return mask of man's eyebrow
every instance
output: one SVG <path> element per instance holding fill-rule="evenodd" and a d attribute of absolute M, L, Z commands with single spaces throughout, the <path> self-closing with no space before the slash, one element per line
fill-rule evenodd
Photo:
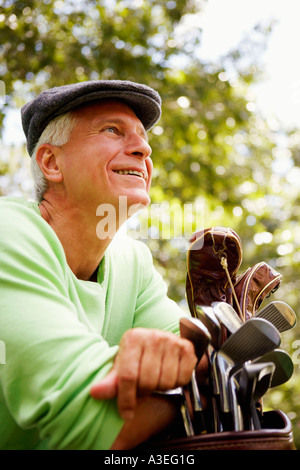
<path fill-rule="evenodd" d="M 98 123 L 117 124 L 126 125 L 126 123 L 123 119 L 117 118 L 108 118 L 102 117 L 104 118 L 99 118 L 95 121 Z M 148 143 L 148 135 L 143 125 L 141 124 L 142 125 L 138 126 L 138 134 L 142 136 Z"/>

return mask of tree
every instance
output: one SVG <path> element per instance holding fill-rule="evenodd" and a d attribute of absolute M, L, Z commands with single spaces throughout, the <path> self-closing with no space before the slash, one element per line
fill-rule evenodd
<path fill-rule="evenodd" d="M 286 180 L 286 175 L 299 174 L 299 133 L 291 132 L 286 146 L 281 149 L 278 137 L 287 134 L 284 129 L 272 126 L 255 112 L 250 86 L 260 78 L 259 57 L 268 31 L 256 28 L 252 37 L 246 40 L 219 63 L 203 63 L 197 53 L 201 38 L 201 19 L 198 15 L 205 4 L 205 0 L 121 0 L 39 1 L 1 0 L 0 5 L 0 79 L 6 84 L 7 106 L 19 106 L 45 88 L 88 79 L 126 79 L 146 83 L 159 91 L 163 100 L 163 113 L 161 121 L 150 132 L 155 172 L 151 196 L 153 205 L 157 205 L 161 211 L 157 214 L 142 213 L 138 222 L 146 227 L 145 240 L 151 247 L 157 266 L 169 284 L 169 294 L 177 301 L 184 303 L 186 266 L 185 261 L 188 238 L 192 231 L 199 228 L 196 207 L 203 211 L 201 222 L 206 226 L 225 225 L 235 229 L 242 239 L 244 251 L 242 270 L 262 260 L 266 261 L 283 274 L 284 282 L 274 297 L 286 300 L 296 311 L 298 298 L 299 250 L 300 239 L 298 227 L 299 211 L 299 189 Z M 299 409 L 300 405 L 292 395 L 291 388 L 300 385 L 293 380 L 282 393 L 287 401 L 286 411 Z M 284 173 L 275 164 L 287 155 L 292 166 Z M 285 337 L 289 348 L 298 330 L 294 329 L 291 334 Z M 192 207 L 192 212 L 183 217 L 185 207 Z M 173 217 L 173 227 L 168 218 L 170 211 Z M 184 233 L 187 225 L 190 232 Z M 138 231 L 131 229 L 133 235 Z"/>

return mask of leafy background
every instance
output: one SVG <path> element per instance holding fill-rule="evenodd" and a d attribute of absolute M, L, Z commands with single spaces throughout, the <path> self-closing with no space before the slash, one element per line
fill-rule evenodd
<path fill-rule="evenodd" d="M 0 79 L 5 85 L 6 96 L 0 107 L 1 130 L 7 112 L 18 108 L 41 91 L 52 86 L 92 79 L 123 79 L 146 83 L 159 91 L 163 100 L 163 117 L 149 134 L 155 168 L 151 193 L 152 203 L 164 208 L 157 218 L 143 214 L 128 227 L 134 237 L 142 224 L 147 224 L 146 242 L 152 250 L 157 268 L 168 283 L 170 296 L 185 307 L 186 250 L 191 231 L 199 228 L 195 206 L 201 208 L 201 225 L 207 227 L 219 225 L 231 227 L 240 235 L 243 245 L 243 263 L 239 272 L 264 260 L 283 275 L 283 284 L 270 300 L 284 300 L 298 313 L 298 294 L 300 286 L 300 234 L 299 219 L 300 129 L 287 129 L 277 123 L 267 121 L 255 109 L 252 88 L 262 77 L 261 57 L 273 26 L 256 26 L 251 35 L 216 63 L 200 60 L 196 52 L 201 42 L 201 21 L 191 21 L 204 7 L 207 0 L 170 1 L 154 0 L 101 0 L 30 1 L 0 0 Z M 264 400 L 265 409 L 281 409 L 291 417 L 297 448 L 300 448 L 300 422 L 299 325 L 282 335 L 282 348 L 291 354 L 296 369 L 291 380 L 268 393 Z M 2 140 L 0 162 L 0 194 L 33 197 L 25 145 L 4 145 Z M 182 219 L 177 208 L 192 207 L 194 211 Z M 163 236 L 169 224 L 168 213 L 171 208 L 172 218 L 171 237 Z"/>

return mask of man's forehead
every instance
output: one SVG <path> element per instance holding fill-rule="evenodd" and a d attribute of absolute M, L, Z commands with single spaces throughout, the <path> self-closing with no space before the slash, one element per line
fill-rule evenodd
<path fill-rule="evenodd" d="M 96 125 L 103 122 L 124 124 L 129 120 L 136 125 L 137 128 L 146 140 L 148 138 L 147 133 L 142 123 L 133 110 L 125 103 L 120 100 L 114 100 L 111 99 L 107 100 L 102 100 L 91 103 L 81 106 L 75 110 L 76 114 L 87 119 L 91 124 Z"/>

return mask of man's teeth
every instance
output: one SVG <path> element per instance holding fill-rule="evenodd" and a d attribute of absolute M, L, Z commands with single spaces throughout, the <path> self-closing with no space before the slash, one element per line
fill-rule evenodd
<path fill-rule="evenodd" d="M 143 173 L 140 172 L 135 170 L 116 170 L 115 172 L 119 174 L 127 175 L 128 174 L 135 175 L 143 178 L 144 177 Z"/>

